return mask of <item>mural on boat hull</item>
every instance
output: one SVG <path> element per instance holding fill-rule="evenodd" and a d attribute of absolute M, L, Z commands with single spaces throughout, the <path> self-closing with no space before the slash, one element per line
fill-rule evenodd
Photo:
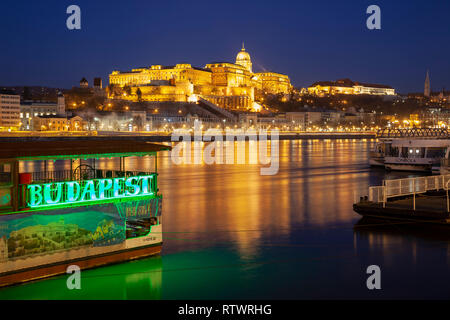
<path fill-rule="evenodd" d="M 11 189 L 8 187 L 0 187 L 0 207 L 10 207 L 11 205 Z"/>
<path fill-rule="evenodd" d="M 161 198 L 156 198 L 142 200 L 118 202 L 92 206 L 56 209 L 48 211 L 32 212 L 0 216 L 0 261 L 17 258 L 27 257 L 33 255 L 43 254 L 86 246 L 100 247 L 123 243 L 129 235 L 129 225 L 134 225 L 143 221 L 156 221 L 156 216 L 160 215 Z"/>

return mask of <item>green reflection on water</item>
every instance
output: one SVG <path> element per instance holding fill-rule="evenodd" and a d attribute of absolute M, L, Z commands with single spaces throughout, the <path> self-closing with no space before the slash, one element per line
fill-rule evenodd
<path fill-rule="evenodd" d="M 47 300 L 60 299 L 68 300 L 75 299 L 81 299 L 85 300 L 96 299 L 161 299 L 162 265 L 162 258 L 158 256 L 150 258 L 83 271 L 81 273 L 81 290 L 71 290 L 67 289 L 66 282 L 69 275 L 65 275 L 6 288 L 0 289 L 0 299 L 43 299 Z"/>
<path fill-rule="evenodd" d="M 247 265 L 248 261 L 243 260 L 235 251 L 225 248 L 212 248 L 207 250 L 181 252 L 162 256 L 158 256 L 87 270 L 81 272 L 81 290 L 68 290 L 66 284 L 69 274 L 60 276 L 0 289 L 0 300 L 6 299 L 15 300 L 74 300 L 110 299 L 114 300 L 129 299 L 133 300 L 182 299 L 204 299 L 233 298 L 240 294 L 245 294 L 246 289 L 242 287 L 242 281 L 250 281 L 254 287 L 259 287 L 252 278 L 261 273 L 260 265 Z"/>

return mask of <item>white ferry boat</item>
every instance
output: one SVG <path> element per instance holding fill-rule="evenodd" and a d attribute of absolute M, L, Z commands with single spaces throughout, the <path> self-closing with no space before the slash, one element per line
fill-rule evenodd
<path fill-rule="evenodd" d="M 390 144 L 385 156 L 384 161 L 385 168 L 389 170 L 418 171 L 431 171 L 435 167 L 439 167 L 441 160 L 445 155 L 450 144 L 450 140 L 431 140 L 427 139 L 419 140 L 400 139 L 398 140 L 393 140 Z"/>
<path fill-rule="evenodd" d="M 398 129 L 394 130 L 386 130 L 376 134 L 381 140 L 376 144 L 375 148 L 370 154 L 369 164 L 373 166 L 383 166 L 389 170 L 416 171 L 431 171 L 439 168 L 442 159 L 448 154 L 450 143 L 447 131 L 440 129 Z"/>

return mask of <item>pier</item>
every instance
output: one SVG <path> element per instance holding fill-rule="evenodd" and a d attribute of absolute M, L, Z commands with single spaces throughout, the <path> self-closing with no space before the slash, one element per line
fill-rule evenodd
<path fill-rule="evenodd" d="M 368 195 L 355 197 L 353 208 L 358 213 L 364 216 L 378 217 L 390 219 L 400 219 L 428 221 L 446 224 L 450 222 L 449 216 L 450 212 L 450 199 L 449 195 L 450 179 L 450 175 L 435 176 L 401 179 L 385 180 L 382 186 L 375 186 L 369 187 Z"/>

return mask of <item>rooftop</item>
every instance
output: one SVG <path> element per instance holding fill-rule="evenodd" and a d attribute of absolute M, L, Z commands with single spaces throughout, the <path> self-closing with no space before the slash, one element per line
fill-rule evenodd
<path fill-rule="evenodd" d="M 170 146 L 163 145 L 149 142 L 132 140 L 131 144 L 130 140 L 122 139 L 109 139 L 105 139 L 63 140 L 65 139 L 51 140 L 25 141 L 16 141 L 0 142 L 0 159 L 38 160 L 43 159 L 62 159 L 100 157 L 114 157 L 140 155 L 148 155 L 160 151 L 171 150 Z"/>
<path fill-rule="evenodd" d="M 340 80 L 332 81 L 319 81 L 312 84 L 311 87 L 318 86 L 316 85 L 325 86 L 330 86 L 347 87 L 351 87 L 359 85 L 362 86 L 366 87 L 379 88 L 385 88 L 392 89 L 392 87 L 390 86 L 379 84 L 364 83 L 350 80 L 351 79 L 338 79 Z"/>
<path fill-rule="evenodd" d="M 11 95 L 18 95 L 15 93 L 16 92 L 10 89 L 6 89 L 2 88 L 4 89 L 0 89 L 0 94 Z"/>
<path fill-rule="evenodd" d="M 119 74 L 134 73 L 142 73 L 143 71 L 150 70 L 160 70 L 175 69 L 176 65 L 169 65 L 167 66 L 161 66 L 161 68 L 159 69 L 151 69 L 151 67 L 145 67 L 135 68 L 131 70 L 122 71 L 119 71 Z M 204 68 L 191 66 L 190 69 L 191 69 L 202 71 L 209 72 L 211 71 L 207 68 Z"/>

